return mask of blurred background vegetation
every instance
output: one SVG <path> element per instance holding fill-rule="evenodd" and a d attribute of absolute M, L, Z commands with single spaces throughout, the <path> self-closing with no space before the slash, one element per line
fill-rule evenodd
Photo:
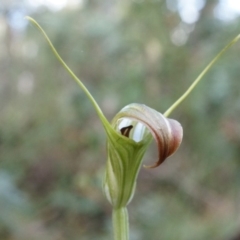
<path fill-rule="evenodd" d="M 101 192 L 101 183 L 106 157 L 104 131 L 89 100 L 56 60 L 45 41 L 36 29 L 23 18 L 26 14 L 34 17 L 44 28 L 63 58 L 86 85 L 99 103 L 109 120 L 124 106 L 133 102 L 143 103 L 163 112 L 178 98 L 206 65 L 224 45 L 240 32 L 240 2 L 236 0 L 101 0 L 45 0 L 1 0 L 0 5 L 0 240 L 64 240 L 111 239 L 111 208 Z M 181 122 L 184 129 L 184 140 L 178 152 L 158 168 L 153 170 L 141 169 L 136 194 L 129 207 L 131 235 L 131 240 L 228 240 L 237 239 L 240 229 L 240 45 L 239 42 L 214 67 L 189 97 L 171 116 Z M 154 143 L 145 158 L 145 165 L 155 161 L 157 153 Z"/>

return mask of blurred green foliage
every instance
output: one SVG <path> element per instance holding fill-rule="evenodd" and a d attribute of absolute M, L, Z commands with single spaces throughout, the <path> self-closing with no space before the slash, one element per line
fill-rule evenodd
<path fill-rule="evenodd" d="M 63 58 L 86 85 L 110 120 L 124 105 L 134 102 L 143 103 L 163 112 L 178 98 L 205 66 L 227 42 L 240 32 L 240 18 L 237 16 L 231 20 L 221 20 L 215 13 L 221 1 L 195 1 L 204 3 L 198 10 L 199 17 L 192 23 L 184 22 L 181 13 L 180 0 L 88 1 L 72 7 L 71 2 L 59 11 L 52 11 L 47 6 L 31 7 L 30 1 L 10 1 L 3 0 L 0 4 L 0 204 L 0 239 L 6 240 L 65 239 L 111 239 L 111 208 L 101 192 L 101 180 L 106 159 L 104 131 L 89 101 L 56 60 L 43 38 L 33 26 L 27 24 L 19 15 L 29 14 L 36 19 L 46 31 Z M 151 170 L 141 169 L 135 197 L 129 207 L 131 236 L 132 240 L 154 239 L 179 240 L 227 240 L 239 232 L 240 224 L 240 82 L 240 44 L 238 43 L 214 67 L 191 95 L 171 116 L 181 122 L 184 129 L 184 140 L 181 147 L 177 153 L 157 169 Z M 146 162 L 154 162 L 156 155 L 154 143 L 146 158 Z"/>

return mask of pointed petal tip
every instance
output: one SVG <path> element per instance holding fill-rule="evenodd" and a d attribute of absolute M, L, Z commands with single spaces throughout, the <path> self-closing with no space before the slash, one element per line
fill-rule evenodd
<path fill-rule="evenodd" d="M 157 161 L 152 165 L 144 165 L 144 168 L 148 169 L 152 169 L 157 167 L 162 164 L 165 160 L 176 152 L 180 145 L 182 141 L 183 135 L 183 130 L 181 125 L 178 121 L 171 119 L 167 119 L 167 118 L 164 120 L 168 121 L 170 128 L 169 134 L 168 134 L 163 137 L 165 135 L 163 134 L 160 139 L 157 137 L 155 137 L 155 139 L 158 144 L 159 157 Z"/>
<path fill-rule="evenodd" d="M 146 169 L 152 169 L 157 167 L 161 164 L 154 163 L 156 164 L 150 165 L 144 165 L 142 166 Z"/>

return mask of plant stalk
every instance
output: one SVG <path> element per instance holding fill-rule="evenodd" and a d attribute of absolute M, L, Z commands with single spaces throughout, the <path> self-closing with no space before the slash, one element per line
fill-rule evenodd
<path fill-rule="evenodd" d="M 129 240 L 129 225 L 128 216 L 128 212 L 126 207 L 122 207 L 120 208 L 114 208 L 112 214 L 113 226 L 114 236 L 114 240 Z"/>

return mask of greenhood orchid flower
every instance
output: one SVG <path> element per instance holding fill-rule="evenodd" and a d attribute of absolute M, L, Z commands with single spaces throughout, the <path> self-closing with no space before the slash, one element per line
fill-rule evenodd
<path fill-rule="evenodd" d="M 114 235 L 116 240 L 128 240 L 128 217 L 126 207 L 133 197 L 136 185 L 136 179 L 141 166 L 143 157 L 152 139 L 156 141 L 158 152 L 158 160 L 152 165 L 144 167 L 148 168 L 154 168 L 158 166 L 177 150 L 182 141 L 183 133 L 181 125 L 175 120 L 167 118 L 172 111 L 184 100 L 208 71 L 213 65 L 222 55 L 228 49 L 239 40 L 240 35 L 234 38 L 207 66 L 182 96 L 163 114 L 153 109 L 142 104 L 129 104 L 116 114 L 111 123 L 106 118 L 95 100 L 81 81 L 76 76 L 61 58 L 46 34 L 39 24 L 33 18 L 25 17 L 31 22 L 41 31 L 51 48 L 56 57 L 71 76 L 82 89 L 92 103 L 102 123 L 107 135 L 107 150 L 108 156 L 103 184 L 104 192 L 108 200 L 113 205 L 113 217 Z"/>
<path fill-rule="evenodd" d="M 147 167 L 152 168 L 159 166 L 165 159 L 176 151 L 182 140 L 183 131 L 181 126 L 177 121 L 167 118 L 160 113 L 153 109 L 141 104 L 130 104 L 123 108 L 114 118 L 111 125 L 114 130 L 108 137 L 107 143 L 108 151 L 108 157 L 106 170 L 106 174 L 104 182 L 104 191 L 108 199 L 113 206 L 116 207 L 126 206 L 130 201 L 134 193 L 136 183 L 136 179 L 142 162 L 142 159 L 147 148 L 153 137 L 157 143 L 158 149 L 158 159 L 154 165 Z"/>

